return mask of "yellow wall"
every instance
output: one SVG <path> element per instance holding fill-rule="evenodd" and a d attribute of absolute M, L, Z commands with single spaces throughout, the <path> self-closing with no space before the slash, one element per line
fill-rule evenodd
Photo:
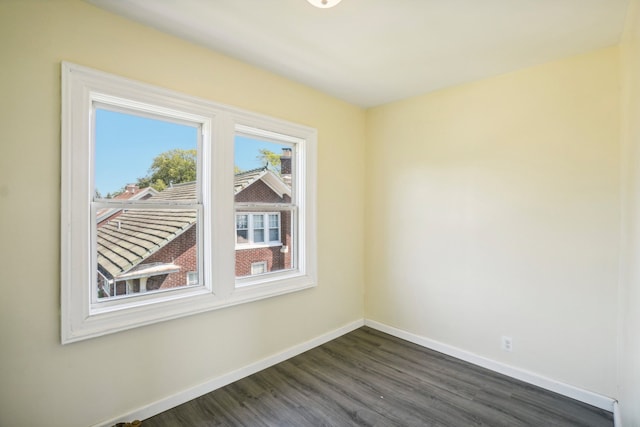
<path fill-rule="evenodd" d="M 620 410 L 622 418 L 622 426 L 640 426 L 640 263 L 640 185 L 640 111 L 640 1 L 632 0 L 628 14 L 625 35 L 621 46 L 622 70 L 622 85 L 623 91 L 622 104 L 623 190 L 622 275 L 620 294 L 620 313 L 619 317 L 621 333 L 618 374 Z"/>
<path fill-rule="evenodd" d="M 371 109 L 367 114 L 367 219 L 365 317 L 485 357 L 608 396 L 615 396 L 616 314 L 619 249 L 619 85 L 618 48 L 610 48 Z M 514 349 L 511 353 L 500 350 L 501 335 L 513 337 Z"/>
<path fill-rule="evenodd" d="M 364 111 L 306 87 L 118 17 L 81 1 L 0 1 L 0 95 L 0 145 L 0 426 L 86 426 L 129 412 L 333 330 L 363 317 L 363 299 Z M 65 346 L 60 346 L 60 267 L 60 62 L 64 60 L 317 128 L 318 132 L 318 223 L 319 283 L 317 288 L 262 301 L 149 326 Z"/>

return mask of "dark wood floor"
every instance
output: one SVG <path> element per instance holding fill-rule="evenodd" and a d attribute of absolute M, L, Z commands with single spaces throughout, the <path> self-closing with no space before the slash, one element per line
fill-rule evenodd
<path fill-rule="evenodd" d="M 369 328 L 363 327 L 319 347 L 144 421 L 143 427 L 208 426 L 289 426 L 293 427 L 318 426 L 462 426 L 614 426 L 610 413 L 427 349 Z"/>

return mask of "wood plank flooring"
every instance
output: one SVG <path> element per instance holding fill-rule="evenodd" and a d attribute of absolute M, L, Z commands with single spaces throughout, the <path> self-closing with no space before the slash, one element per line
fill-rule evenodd
<path fill-rule="evenodd" d="M 449 427 L 484 426 L 613 426 L 612 414 L 408 342 L 369 328 L 364 327 L 279 364 L 143 421 L 143 427 L 258 426 L 299 427 L 314 426 L 445 426 Z"/>

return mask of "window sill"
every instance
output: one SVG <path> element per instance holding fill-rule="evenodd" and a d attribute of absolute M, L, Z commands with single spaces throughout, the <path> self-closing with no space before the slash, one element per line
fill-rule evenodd
<path fill-rule="evenodd" d="M 283 246 L 281 242 L 272 242 L 274 243 L 262 244 L 245 244 L 237 245 L 235 246 L 235 250 L 242 250 L 255 249 L 266 248 L 275 247 L 279 247 Z"/>

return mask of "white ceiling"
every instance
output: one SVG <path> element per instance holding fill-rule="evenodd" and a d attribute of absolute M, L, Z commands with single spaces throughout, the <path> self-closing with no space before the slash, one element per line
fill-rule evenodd
<path fill-rule="evenodd" d="M 374 106 L 446 87 L 617 44 L 621 36 L 628 0 L 344 0 L 333 9 L 317 9 L 304 0 L 87 0 L 100 7 L 239 59 L 363 107 Z"/>

